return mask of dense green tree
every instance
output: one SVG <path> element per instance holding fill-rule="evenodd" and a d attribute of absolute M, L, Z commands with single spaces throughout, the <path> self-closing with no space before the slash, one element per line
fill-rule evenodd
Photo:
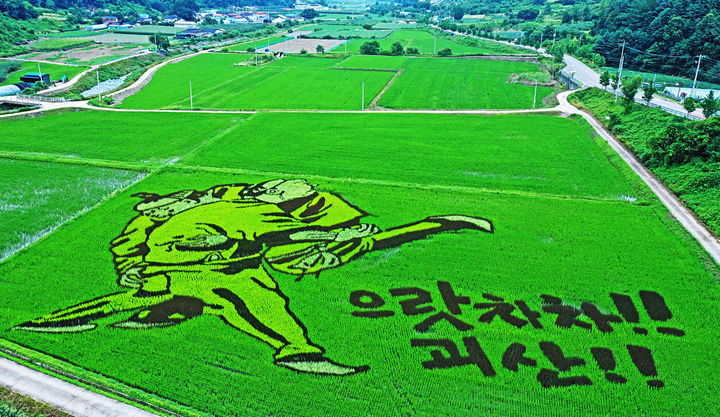
<path fill-rule="evenodd" d="M 619 75 L 616 73 L 614 73 L 610 75 L 610 85 L 612 89 L 612 90 L 616 90 L 618 88 L 619 84 Z"/>
<path fill-rule="evenodd" d="M 321 53 L 321 54 L 325 53 L 325 48 L 321 45 L 317 45 L 316 50 L 317 53 Z"/>
<path fill-rule="evenodd" d="M 607 71 L 605 71 L 601 74 L 599 82 L 605 88 L 607 88 L 610 83 L 610 81 L 611 77 L 609 72 Z"/>
<path fill-rule="evenodd" d="M 166 35 L 160 34 L 149 35 L 149 40 L 152 44 L 157 46 L 158 50 L 166 51 L 170 48 L 170 43 L 169 39 Z"/>
<path fill-rule="evenodd" d="M 199 11 L 199 7 L 195 0 L 176 0 L 174 4 L 172 9 L 173 13 L 182 19 L 190 21 L 194 21 L 195 17 L 195 13 Z"/>
<path fill-rule="evenodd" d="M 396 56 L 404 55 L 404 50 L 402 45 L 400 42 L 396 42 L 392 44 L 390 54 Z"/>
<path fill-rule="evenodd" d="M 682 103 L 682 104 L 684 108 L 688 113 L 689 114 L 693 112 L 697 109 L 697 104 L 694 98 L 692 97 L 686 97 Z"/>
<path fill-rule="evenodd" d="M 536 19 L 539 15 L 539 11 L 540 10 L 527 8 L 528 9 L 524 9 L 520 10 L 517 14 L 517 18 L 523 20 L 527 21 Z"/>
<path fill-rule="evenodd" d="M 378 42 L 376 41 L 370 41 L 363 43 L 360 47 L 360 53 L 364 55 L 378 55 L 380 52 L 380 46 Z"/>
<path fill-rule="evenodd" d="M 38 13 L 31 4 L 21 0 L 2 0 L 0 3 L 0 12 L 4 12 L 10 17 L 14 19 L 21 20 L 26 20 L 38 17 Z"/>
<path fill-rule="evenodd" d="M 625 82 L 623 82 L 621 86 L 621 90 L 624 96 L 623 103 L 626 109 L 626 111 L 630 111 L 634 102 L 635 97 L 642 83 L 642 80 L 640 76 L 637 76 Z"/>
<path fill-rule="evenodd" d="M 319 14 L 316 10 L 312 9 L 304 9 L 300 14 L 300 16 L 307 20 L 311 20 L 317 17 Z"/>
<path fill-rule="evenodd" d="M 437 52 L 438 57 L 439 56 L 445 57 L 447 56 L 451 56 L 452 54 L 452 50 L 449 48 L 444 48 Z"/>
<path fill-rule="evenodd" d="M 651 99 L 652 101 L 653 96 L 658 90 L 651 83 L 650 85 L 643 87 L 643 98 L 647 103 L 649 106 Z"/>
<path fill-rule="evenodd" d="M 699 105 L 702 109 L 703 115 L 707 118 L 711 117 L 720 110 L 720 100 L 716 99 L 712 90 L 704 99 L 699 102 Z"/>
<path fill-rule="evenodd" d="M 707 162 L 720 162 L 720 119 L 712 118 L 701 122 L 675 122 L 669 125 L 659 133 L 651 137 L 648 141 L 647 146 L 649 150 L 648 161 L 651 165 L 663 165 L 667 166 L 678 165 L 696 161 Z"/>
<path fill-rule="evenodd" d="M 462 20 L 463 16 L 464 16 L 465 12 L 464 8 L 460 6 L 454 6 L 452 11 L 454 19 L 460 21 L 458 20 Z"/>

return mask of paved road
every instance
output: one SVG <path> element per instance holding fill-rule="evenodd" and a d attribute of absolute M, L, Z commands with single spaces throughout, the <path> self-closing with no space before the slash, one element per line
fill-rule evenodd
<path fill-rule="evenodd" d="M 72 79 L 65 83 L 59 83 L 54 86 L 44 90 L 37 93 L 43 95 L 48 95 L 64 91 L 70 88 L 76 84 L 83 76 L 89 72 L 97 70 L 98 67 L 105 65 L 147 54 L 152 52 L 145 50 L 130 56 L 120 58 L 101 64 L 96 65 L 92 65 L 89 69 L 82 72 L 77 75 Z"/>
<path fill-rule="evenodd" d="M 102 395 L 88 390 L 21 365 L 4 357 L 0 357 L 0 385 L 20 394 L 32 397 L 37 400 L 51 405 L 76 417 L 158 417 L 156 415 Z"/>
<path fill-rule="evenodd" d="M 565 71 L 569 73 L 573 74 L 574 78 L 581 82 L 584 86 L 591 87 L 603 88 L 599 81 L 601 76 L 594 70 L 579 60 L 567 54 L 563 56 L 566 64 Z M 657 95 L 655 95 L 651 101 L 651 103 L 662 108 L 667 111 L 668 109 L 672 112 L 677 112 L 683 115 L 687 113 L 681 104 L 667 99 Z M 640 89 L 635 98 L 639 103 L 646 104 L 642 97 L 644 92 Z M 701 119 L 705 119 L 700 110 L 696 110 L 692 115 Z"/>

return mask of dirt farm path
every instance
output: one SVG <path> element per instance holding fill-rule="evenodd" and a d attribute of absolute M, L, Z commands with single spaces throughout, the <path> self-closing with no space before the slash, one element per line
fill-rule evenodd
<path fill-rule="evenodd" d="M 0 385 L 20 394 L 29 396 L 37 400 L 51 405 L 76 417 L 157 417 L 156 415 L 81 387 L 24 366 L 0 356 Z"/>

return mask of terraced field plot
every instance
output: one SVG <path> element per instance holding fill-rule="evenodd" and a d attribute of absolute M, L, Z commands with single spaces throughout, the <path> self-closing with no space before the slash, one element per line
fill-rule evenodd
<path fill-rule="evenodd" d="M 518 116 L 318 114 L 259 114 L 240 122 L 203 115 L 173 114 L 171 120 L 141 113 L 101 113 L 136 128 L 136 141 L 112 132 L 102 138 L 87 131 L 95 111 L 41 117 L 33 122 L 64 125 L 66 133 L 53 145 L 55 151 L 91 156 L 109 162 L 136 154 L 140 164 L 154 148 L 147 146 L 197 123 L 199 115 L 219 125 L 190 143 L 159 146 L 154 162 L 176 154 L 180 159 L 156 171 L 157 161 L 146 165 L 151 175 L 0 265 L 0 346 L 187 416 L 227 415 L 462 416 L 473 414 L 563 416 L 585 409 L 588 415 L 638 416 L 713 415 L 719 410 L 715 386 L 719 353 L 714 348 L 717 326 L 706 314 L 719 308 L 718 269 L 629 171 L 591 137 L 584 122 L 552 116 Z M 375 247 L 328 244 L 324 252 L 307 247 L 294 266 L 320 272 L 303 276 L 277 259 L 284 247 L 276 234 L 266 240 L 261 230 L 295 215 L 307 221 L 298 228 L 341 222 L 348 213 L 387 232 L 373 234 Z M 195 226 L 202 226 L 210 246 L 204 247 L 202 236 L 169 246 L 148 242 L 143 285 L 158 284 L 158 268 L 170 277 L 169 291 L 175 301 L 153 310 L 162 295 L 133 296 L 135 289 L 119 286 L 112 253 L 141 236 L 177 236 L 185 219 L 200 209 Z M 283 335 L 315 346 L 336 363 L 370 368 L 356 375 L 328 376 L 292 371 L 282 359 Z M 75 314 L 71 322 L 54 319 L 58 329 L 84 330 L 66 333 L 42 333 L 10 329 L 56 311 L 82 302 L 126 296 L 125 302 Z M 266 202 L 279 181 L 249 188 L 244 186 L 279 179 L 307 179 L 321 193 L 287 204 Z M 163 207 L 157 198 L 173 191 L 210 189 L 211 195 L 181 193 L 186 198 L 220 198 L 166 218 L 149 208 Z M 480 216 L 492 222 L 495 231 L 434 229 L 420 238 L 435 215 Z M 28 130 L 27 121 L 2 121 L 0 138 Z M 233 220 L 250 218 L 252 212 L 273 221 L 233 228 Z M 226 244 L 221 229 L 239 246 L 225 264 Z M 242 264 L 242 259 L 257 250 L 262 264 Z M 278 305 L 270 295 L 282 294 L 278 316 L 266 314 Z M 0 150 L 15 151 L 19 144 L 0 140 Z M 164 265 L 150 255 L 177 254 Z M 302 323 L 303 333 L 291 333 L 287 322 Z M 158 118 L 151 132 L 136 122 Z M 229 204 L 243 216 L 222 216 Z M 197 260 L 179 265 L 180 258 L 192 255 Z M 316 262 L 341 256 L 340 264 Z M 253 242 L 263 242 L 271 249 L 254 249 Z M 46 145 L 37 134 L 28 141 Z M 341 258 L 355 250 L 356 259 Z"/>
<path fill-rule="evenodd" d="M 147 41 L 147 37 L 136 35 L 126 35 L 111 33 L 104 33 L 96 36 L 97 42 L 109 42 L 102 44 L 98 44 L 62 51 L 35 52 L 18 56 L 18 58 L 39 60 L 78 65 L 96 65 L 123 58 L 129 56 L 137 54 L 150 45 Z M 139 42 L 138 44 L 113 44 L 119 37 L 130 37 Z"/>
<path fill-rule="evenodd" d="M 391 34 L 394 30 L 381 30 L 371 29 L 369 30 L 360 25 L 336 24 L 326 24 L 322 25 L 315 25 L 312 28 L 313 32 L 304 36 L 311 38 L 322 38 L 329 35 L 332 38 L 338 38 L 342 39 L 347 38 L 374 38 L 381 39 L 386 37 Z"/>
<path fill-rule="evenodd" d="M 362 104 L 362 83 L 365 82 L 365 105 L 367 106 L 392 77 L 393 73 L 370 71 L 346 71 L 333 68 L 341 59 L 288 57 L 259 67 L 233 65 L 252 57 L 241 57 L 236 54 L 204 54 L 162 68 L 154 75 L 151 83 L 136 94 L 124 100 L 122 104 L 123 108 L 153 108 L 190 109 L 189 84 L 192 80 L 194 109 L 236 109 L 241 110 L 264 109 L 360 109 Z M 211 77 L 204 70 L 209 67 L 214 68 Z"/>
<path fill-rule="evenodd" d="M 40 63 L 40 70 L 44 73 L 50 74 L 51 80 L 54 81 L 59 81 L 63 75 L 70 79 L 71 79 L 81 72 L 89 68 L 85 66 L 79 66 L 56 64 Z M 17 83 L 21 82 L 19 78 L 29 72 L 38 72 L 38 62 L 25 61 L 21 63 L 21 67 L 16 71 L 8 74 L 6 80 L 1 83 L 4 85 Z"/>
<path fill-rule="evenodd" d="M 90 112 L 86 111 L 55 114 L 37 118 L 0 122 L 0 151 L 7 153 L 18 153 L 25 157 L 35 154 L 56 156 L 69 159 L 95 160 L 99 163 L 105 160 L 154 164 L 166 163 L 180 157 L 206 140 L 219 135 L 246 116 L 239 114 L 199 115 L 184 115 L 135 113 L 130 117 L 122 113 L 108 112 Z"/>
<path fill-rule="evenodd" d="M 480 117 L 471 115 L 389 114 L 357 114 L 332 117 L 321 114 L 258 114 L 215 142 L 215 146 L 203 148 L 193 156 L 180 160 L 181 164 L 216 167 L 220 169 L 250 169 L 296 175 L 307 174 L 335 178 L 362 178 L 375 181 L 388 181 L 409 184 L 431 184 L 444 186 L 579 196 L 619 200 L 638 196 L 616 171 L 610 170 L 607 158 L 589 137 L 589 127 L 574 120 L 536 115 Z M 269 152 L 281 136 L 290 131 L 292 139 L 283 142 L 283 152 Z M 596 175 L 597 171 L 610 171 L 603 176 Z"/>
<path fill-rule="evenodd" d="M 398 42 L 405 48 L 412 47 L 418 49 L 421 55 L 432 55 L 436 52 L 449 47 L 454 55 L 463 54 L 520 54 L 518 50 L 501 44 L 485 41 L 477 40 L 476 45 L 468 45 L 455 42 L 445 38 L 437 38 L 431 33 L 421 30 L 406 30 L 397 30 L 385 38 L 377 40 L 380 45 L 380 49 L 384 51 L 389 51 L 393 43 Z M 355 39 L 348 43 L 348 51 L 352 53 L 359 53 L 361 45 L 369 40 L 365 39 Z"/>
<path fill-rule="evenodd" d="M 403 72 L 383 95 L 378 104 L 383 107 L 409 109 L 520 109 L 533 107 L 534 86 L 507 83 L 512 73 L 538 72 L 537 64 L 523 62 L 491 61 L 472 59 L 442 58 L 410 58 L 402 64 Z M 555 89 L 548 87 L 537 87 L 536 107 L 543 107 L 543 99 L 553 93 Z"/>
<path fill-rule="evenodd" d="M 232 52 L 245 52 L 249 48 L 251 48 L 264 51 L 266 47 L 272 44 L 284 41 L 289 38 L 282 36 L 270 36 L 264 38 L 246 41 L 228 46 L 227 49 Z"/>
<path fill-rule="evenodd" d="M 353 55 L 340 63 L 339 66 L 345 68 L 381 69 L 386 69 L 397 70 L 401 68 L 408 58 L 404 56 L 377 56 L 357 55 Z"/>

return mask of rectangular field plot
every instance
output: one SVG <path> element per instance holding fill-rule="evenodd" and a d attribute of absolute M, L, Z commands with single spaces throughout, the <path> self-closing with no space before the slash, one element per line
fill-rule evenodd
<path fill-rule="evenodd" d="M 282 36 L 269 36 L 269 37 L 253 40 L 246 41 L 236 44 L 231 45 L 227 47 L 228 50 L 234 52 L 245 52 L 250 48 L 264 51 L 269 45 L 276 43 L 281 42 L 287 39 L 286 37 Z"/>
<path fill-rule="evenodd" d="M 350 38 L 375 38 L 380 39 L 386 37 L 391 34 L 394 30 L 377 30 L 374 28 L 369 30 L 364 28 L 360 25 L 336 24 L 323 24 L 313 28 L 314 31 L 304 36 L 311 38 L 322 38 L 326 36 L 343 39 Z"/>
<path fill-rule="evenodd" d="M 181 156 L 208 140 L 222 133 L 244 119 L 243 114 L 217 115 L 172 114 L 152 113 L 83 111 L 47 115 L 40 117 L 18 120 L 3 120 L 0 124 L 0 152 L 23 152 L 58 155 L 68 157 L 85 158 L 147 163 L 164 163 Z"/>
<path fill-rule="evenodd" d="M 309 54 L 322 53 L 325 51 L 329 51 L 345 42 L 344 40 L 336 39 L 315 39 L 295 38 L 271 45 L 268 49 L 272 52 L 295 53 L 293 54 L 303 53 L 302 50 Z M 319 48 L 323 48 L 320 51 Z"/>
<path fill-rule="evenodd" d="M 179 164 L 314 175 L 337 178 L 354 178 L 404 183 L 470 187 L 616 199 L 635 197 L 633 189 L 589 135 L 590 127 L 583 122 L 552 116 L 528 115 L 504 115 L 481 117 L 471 115 L 385 114 L 268 114 L 258 115 L 193 156 L 179 160 Z"/>
<path fill-rule="evenodd" d="M 403 65 L 403 71 L 377 103 L 383 107 L 405 109 L 520 109 L 533 107 L 534 86 L 507 83 L 512 73 L 538 72 L 538 65 L 531 63 L 488 60 L 445 58 L 410 58 Z M 553 93 L 553 87 L 537 87 L 536 107 L 543 107 L 543 98 Z"/>
<path fill-rule="evenodd" d="M 441 50 L 447 48 L 451 49 L 452 53 L 456 55 L 461 54 L 517 54 L 521 53 L 517 49 L 493 42 L 478 40 L 471 40 L 473 45 L 456 42 L 443 38 L 437 38 L 431 33 L 421 30 L 397 30 L 385 38 L 377 40 L 382 51 L 389 51 L 395 42 L 399 42 L 405 48 L 412 47 L 418 49 L 421 55 L 432 55 Z M 365 39 L 356 39 L 349 42 L 348 47 L 348 52 L 359 53 L 362 44 L 373 40 Z"/>
<path fill-rule="evenodd" d="M 697 246 L 656 205 L 474 193 L 367 184 L 342 180 L 313 180 L 319 195 L 285 206 L 241 200 L 241 192 L 272 186 L 245 186 L 279 178 L 198 171 L 189 173 L 167 172 L 149 177 L 0 266 L 0 345 L 71 371 L 123 391 L 144 390 L 143 400 L 184 415 L 247 416 L 443 416 L 498 415 L 548 416 L 575 415 L 579 406 L 590 415 L 636 416 L 639 410 L 651 416 L 713 415 L 718 408 L 716 382 L 720 353 L 714 348 L 717 331 L 707 314 L 720 308 L 716 269 L 709 269 Z M 354 259 L 329 264 L 318 274 L 287 273 L 277 253 L 288 253 L 276 234 L 266 239 L 284 213 L 309 220 L 300 230 L 312 229 L 314 222 L 339 224 L 360 210 L 370 214 L 359 220 L 387 231 L 374 233 L 375 246 L 360 246 Z M 132 208 L 142 200 L 132 194 L 210 190 L 219 201 L 191 208 L 168 219 L 135 220 L 124 237 L 135 243 L 134 229 L 144 223 L 150 249 L 143 263 L 146 287 L 152 284 L 155 295 L 119 285 L 110 244 L 139 213 Z M 356 375 L 320 375 L 288 369 L 286 346 L 334 361 L 312 372 L 328 372 L 337 365 L 366 366 Z M 494 224 L 494 234 L 468 229 L 418 234 L 436 216 L 449 214 L 486 218 Z M 329 243 L 324 252 L 312 245 L 297 265 L 310 269 L 319 258 L 331 259 L 339 245 Z M 193 236 L 195 230 L 215 243 L 202 249 L 203 236 L 188 239 L 194 250 L 166 240 Z M 231 248 L 246 257 L 255 252 L 263 263 L 243 263 L 241 257 L 225 258 Z M 265 217 L 236 229 L 232 220 Z M 150 254 L 166 254 L 169 263 L 152 263 Z M 269 249 L 253 249 L 255 241 L 269 245 Z M 561 313 L 572 317 L 569 325 L 559 319 Z M 631 305 L 640 312 L 637 321 L 629 310 Z M 325 220 L 309 219 L 321 210 Z M 32 332 L 45 326 L 55 333 Z M 64 309 L 88 301 L 73 312 Z M 222 231 L 233 241 L 221 243 Z M 198 261 L 181 264 L 189 255 Z"/>
<path fill-rule="evenodd" d="M 140 173 L 120 170 L 7 159 L 0 158 L 0 234 L 0 260 L 3 260 L 22 247 L 38 239 L 82 210 L 94 205 L 116 189 L 121 188 L 140 178 Z"/>
<path fill-rule="evenodd" d="M 369 105 L 373 99 L 389 81 L 393 74 L 385 72 L 369 71 L 348 71 L 333 69 L 340 59 L 287 57 L 259 67 L 237 66 L 238 54 L 205 54 L 174 64 L 165 66 L 154 75 L 151 83 L 134 95 L 123 101 L 121 108 L 151 108 L 190 109 L 189 81 L 192 80 L 194 109 L 227 109 L 244 110 L 267 109 L 340 109 L 360 110 L 362 106 L 362 83 L 365 82 L 365 106 Z M 212 75 L 203 75 L 207 68 L 213 68 Z"/>
<path fill-rule="evenodd" d="M 379 69 L 397 70 L 410 58 L 402 56 L 379 56 L 357 55 L 353 55 L 340 63 L 339 66 L 345 68 Z"/>
<path fill-rule="evenodd" d="M 84 66 L 66 65 L 58 64 L 40 63 L 41 72 L 50 74 L 51 81 L 60 81 L 63 76 L 67 76 L 67 79 L 71 79 L 90 67 Z M 21 62 L 21 66 L 18 70 L 8 74 L 7 79 L 1 83 L 4 85 L 17 83 L 21 82 L 19 78 L 29 72 L 38 72 L 38 62 L 25 61 Z"/>

